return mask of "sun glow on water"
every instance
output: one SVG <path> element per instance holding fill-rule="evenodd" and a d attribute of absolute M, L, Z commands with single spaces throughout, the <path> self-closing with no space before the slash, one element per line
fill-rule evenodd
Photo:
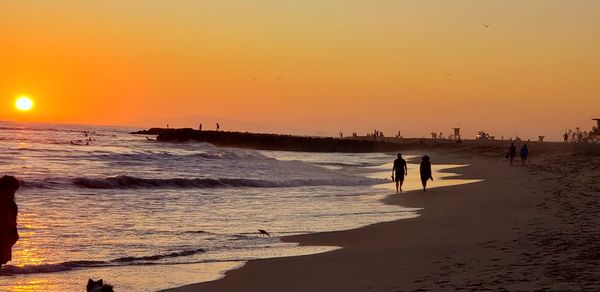
<path fill-rule="evenodd" d="M 28 111 L 32 109 L 33 105 L 33 103 L 32 99 L 26 96 L 22 96 L 18 98 L 15 103 L 16 108 L 21 111 Z"/>

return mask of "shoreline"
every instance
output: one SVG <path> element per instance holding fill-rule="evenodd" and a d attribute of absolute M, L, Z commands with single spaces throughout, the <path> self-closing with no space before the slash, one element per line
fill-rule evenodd
<path fill-rule="evenodd" d="M 422 208 L 419 217 L 375 224 L 356 229 L 285 237 L 284 241 L 297 242 L 302 245 L 341 246 L 339 250 L 321 254 L 250 261 L 240 269 L 229 271 L 219 280 L 201 283 L 165 290 L 182 292 L 191 291 L 385 291 L 424 290 L 482 290 L 486 289 L 513 290 L 569 290 L 600 289 L 600 228 L 600 219 L 595 215 L 600 199 L 600 181 L 596 172 L 600 170 L 600 147 L 552 143 L 536 145 L 533 158 L 526 167 L 510 167 L 496 147 L 484 147 L 426 150 L 434 163 L 456 163 L 469 165 L 452 171 L 460 173 L 460 178 L 484 178 L 482 182 L 430 189 L 427 193 L 415 191 L 399 195 L 391 194 L 383 201 L 388 204 Z"/>
<path fill-rule="evenodd" d="M 501 237 L 489 235 L 490 230 L 484 222 L 496 217 L 480 213 L 476 206 L 484 207 L 490 200 L 476 198 L 477 194 L 489 187 L 495 181 L 487 182 L 490 160 L 468 161 L 455 155 L 446 159 L 441 159 L 440 151 L 430 155 L 435 163 L 471 164 L 451 171 L 460 174 L 458 178 L 475 179 L 485 178 L 483 182 L 429 189 L 426 193 L 419 191 L 407 192 L 399 195 L 393 194 L 384 199 L 384 203 L 406 207 L 424 208 L 418 217 L 374 224 L 356 229 L 283 237 L 283 241 L 296 242 L 301 245 L 340 246 L 339 250 L 320 254 L 248 261 L 242 268 L 226 272 L 225 277 L 215 281 L 189 285 L 163 291 L 347 291 L 370 290 L 458 289 L 462 288 L 446 280 L 435 281 L 432 275 L 440 278 L 449 267 L 445 264 L 452 264 L 452 256 L 474 259 L 483 258 L 494 241 L 502 239 L 509 239 L 512 226 L 504 226 Z M 525 178 L 525 169 L 513 168 L 497 181 L 514 181 L 512 187 L 518 187 Z M 485 267 L 492 265 L 505 255 L 501 253 L 491 257 Z M 453 228 L 446 228 L 449 219 L 454 222 L 454 228 L 463 229 L 456 233 L 450 232 Z M 461 207 L 471 205 L 471 212 L 458 212 Z M 476 288 L 491 287 L 465 283 L 464 287 Z M 456 262 L 455 268 L 463 268 L 469 264 Z M 519 196 L 514 195 L 508 199 L 512 205 Z M 477 234 L 467 234 L 466 230 L 478 230 Z M 504 219 L 512 218 L 506 212 Z M 503 162 L 493 162 L 507 167 Z M 475 217 L 477 213 L 477 220 L 469 223 Z M 266 280 L 264 275 L 270 275 Z"/>

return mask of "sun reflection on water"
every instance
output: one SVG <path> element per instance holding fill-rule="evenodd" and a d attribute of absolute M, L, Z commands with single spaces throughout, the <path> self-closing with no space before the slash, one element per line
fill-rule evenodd
<path fill-rule="evenodd" d="M 50 251 L 44 248 L 43 249 L 43 244 L 32 239 L 39 238 L 37 230 L 44 227 L 35 225 L 38 220 L 35 220 L 32 215 L 28 213 L 24 213 L 19 216 L 19 233 L 20 237 L 13 249 L 13 259 L 12 264 L 18 267 L 33 265 L 38 265 L 47 261 L 47 255 Z"/>
<path fill-rule="evenodd" d="M 40 279 L 33 279 L 29 280 L 29 279 L 22 278 L 22 279 L 15 281 L 11 291 L 14 292 L 20 292 L 41 291 L 45 291 L 49 290 L 51 284 L 49 280 L 44 278 Z"/>

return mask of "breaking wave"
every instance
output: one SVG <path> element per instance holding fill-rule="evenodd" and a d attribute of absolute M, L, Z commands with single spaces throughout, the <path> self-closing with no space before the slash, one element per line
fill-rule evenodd
<path fill-rule="evenodd" d="M 278 181 L 232 178 L 220 178 L 216 179 L 204 178 L 170 178 L 166 179 L 140 178 L 128 176 L 116 176 L 105 178 L 87 178 L 83 177 L 74 179 L 73 184 L 81 188 L 100 189 L 127 189 L 150 188 L 154 189 L 171 188 L 216 188 L 239 187 L 271 188 L 286 187 L 317 186 L 350 186 L 373 185 L 387 182 L 385 180 L 360 177 L 350 177 L 342 179 L 297 179 Z"/>
<path fill-rule="evenodd" d="M 172 258 L 196 255 L 194 254 L 205 252 L 205 249 L 200 248 L 198 249 L 192 249 L 175 252 L 147 256 L 133 257 L 123 257 L 107 261 L 69 261 L 61 263 L 51 264 L 16 266 L 8 265 L 3 268 L 1 274 L 25 274 L 50 273 L 66 271 L 78 268 L 89 268 L 113 266 L 118 266 L 140 264 L 152 264 L 150 262 L 168 258 Z"/>

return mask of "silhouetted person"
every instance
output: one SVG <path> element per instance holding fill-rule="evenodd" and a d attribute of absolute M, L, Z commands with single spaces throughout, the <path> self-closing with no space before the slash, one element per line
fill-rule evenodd
<path fill-rule="evenodd" d="M 432 180 L 433 181 L 430 159 L 427 155 L 426 155 L 422 157 L 422 160 L 420 164 L 420 175 L 423 188 L 424 191 L 426 191 L 427 182 L 428 180 Z"/>
<path fill-rule="evenodd" d="M 398 191 L 402 192 L 402 187 L 404 179 L 404 178 L 407 174 L 407 166 L 406 162 L 402 157 L 400 152 L 397 156 L 398 158 L 394 160 L 392 172 L 392 178 L 396 183 L 396 190 L 398 194 Z"/>
<path fill-rule="evenodd" d="M 511 143 L 511 145 L 508 150 L 507 153 L 507 158 L 510 159 L 510 166 L 514 165 L 513 164 L 513 162 L 516 156 L 516 148 L 514 144 L 515 143 Z"/>
<path fill-rule="evenodd" d="M 563 136 L 564 141 L 565 143 L 569 141 L 568 140 L 569 136 L 567 132 L 565 132 Z"/>
<path fill-rule="evenodd" d="M 219 131 L 220 130 L 220 126 L 219 123 L 216 123 L 216 130 Z"/>
<path fill-rule="evenodd" d="M 202 131 L 202 123 L 200 123 L 199 126 L 199 131 Z"/>
<path fill-rule="evenodd" d="M 17 219 L 18 207 L 14 200 L 15 198 L 15 192 L 19 189 L 20 185 L 17 179 L 13 176 L 3 176 L 0 180 L 0 267 L 8 262 L 12 260 L 12 246 L 16 243 L 19 238 L 17 227 Z"/>
<path fill-rule="evenodd" d="M 527 144 L 524 144 L 520 150 L 520 154 L 522 165 L 525 165 L 528 155 L 528 149 Z"/>

